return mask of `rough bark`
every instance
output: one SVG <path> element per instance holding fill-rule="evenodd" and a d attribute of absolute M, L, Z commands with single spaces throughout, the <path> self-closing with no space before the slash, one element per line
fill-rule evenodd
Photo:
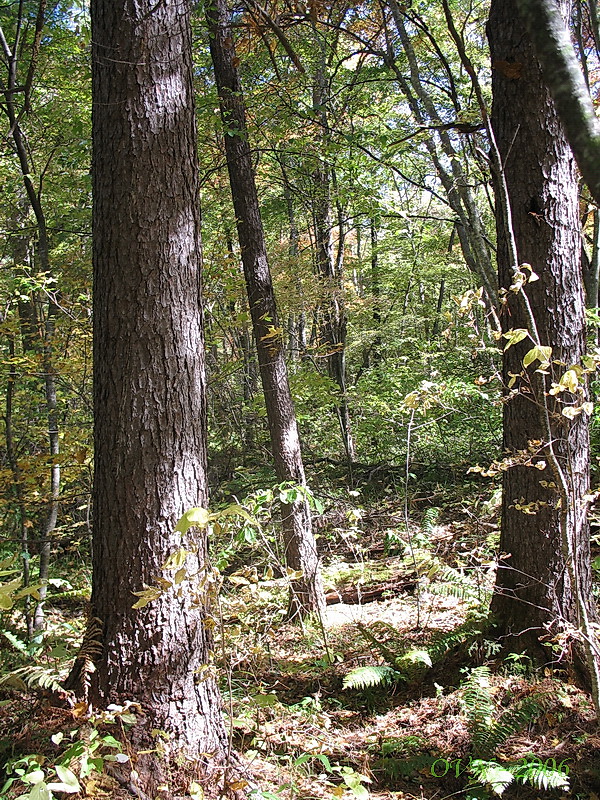
<path fill-rule="evenodd" d="M 157 784 L 169 781 L 169 761 L 182 754 L 207 772 L 223 764 L 227 746 L 219 693 L 211 671 L 212 638 L 206 621 L 209 603 L 198 579 L 184 580 L 177 595 L 170 588 L 143 608 L 134 609 L 135 594 L 165 575 L 162 564 L 181 547 L 198 550 L 187 558 L 188 576 L 206 570 L 206 536 L 194 529 L 187 539 L 174 530 L 178 520 L 189 508 L 206 505 L 205 384 L 201 305 L 198 176 L 188 3 L 176 1 L 98 0 L 92 3 L 93 79 L 94 382 L 95 450 L 92 617 L 100 621 L 102 650 L 92 682 L 91 699 L 102 705 L 133 700 L 141 704 L 144 714 L 133 733 L 134 748 L 155 751 L 151 730 L 165 730 L 169 736 L 164 760 L 148 752 L 134 763 L 142 790 L 154 798 Z"/>
<path fill-rule="evenodd" d="M 526 286 L 541 345 L 552 346 L 552 358 L 562 363 L 551 367 L 555 382 L 569 365 L 579 363 L 584 351 L 585 322 L 575 164 L 531 46 L 523 31 L 515 0 L 493 0 L 488 27 L 493 69 L 492 125 L 504 171 L 518 261 L 531 264 L 540 279 Z M 506 555 L 500 560 L 492 606 L 501 634 L 516 639 L 518 649 L 529 647 L 540 655 L 539 638 L 580 622 L 561 537 L 561 510 L 558 491 L 547 485 L 555 480 L 549 465 L 543 472 L 531 466 L 516 465 L 504 473 L 502 519 L 500 550 Z M 568 536 L 583 597 L 590 598 L 589 533 L 583 496 L 589 487 L 589 444 L 586 420 L 583 414 L 570 421 L 561 416 L 562 404 L 553 397 L 544 397 L 544 378 L 534 371 L 538 362 L 506 394 L 503 417 L 505 451 L 509 457 L 529 449 L 533 465 L 545 461 L 549 423 L 554 450 L 569 482 L 569 517 Z M 498 226 L 499 285 L 508 290 L 515 278 L 510 229 L 499 213 Z M 501 316 L 504 331 L 520 328 L 532 330 L 522 295 L 509 290 Z M 522 372 L 524 355 L 533 345 L 526 340 L 505 350 L 503 368 L 505 385 Z M 545 422 L 544 403 L 549 403 L 549 418 Z"/>
<path fill-rule="evenodd" d="M 226 0 L 217 0 L 206 8 L 211 52 L 219 95 L 222 120 L 226 131 L 225 141 L 227 162 L 245 278 L 267 414 L 276 473 L 279 481 L 305 486 L 305 478 L 294 407 L 289 386 L 282 333 L 279 323 L 267 255 L 246 124 L 244 102 L 236 62 L 235 50 Z M 289 613 L 291 617 L 321 610 L 324 606 L 323 589 L 309 506 L 305 498 L 282 506 L 282 522 L 286 562 L 289 567 L 303 575 L 292 581 Z"/>

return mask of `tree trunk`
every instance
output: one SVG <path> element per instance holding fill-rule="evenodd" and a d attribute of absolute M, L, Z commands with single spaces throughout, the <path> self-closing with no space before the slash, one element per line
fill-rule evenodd
<path fill-rule="evenodd" d="M 421 77 L 416 53 L 404 22 L 403 11 L 397 0 L 388 0 L 392 18 L 407 59 L 409 77 L 398 67 L 391 53 L 388 57 L 388 65 L 394 73 L 417 123 L 423 126 L 431 124 L 438 128 L 435 133 L 424 141 L 444 190 L 450 207 L 458 218 L 456 229 L 465 261 L 469 269 L 483 285 L 491 307 L 496 308 L 498 301 L 497 283 L 486 235 L 485 225 L 463 166 L 463 157 L 453 142 L 449 132 L 443 129 L 443 120 L 428 89 Z"/>
<path fill-rule="evenodd" d="M 346 457 L 351 471 L 355 455 L 346 383 L 346 353 L 347 317 L 344 304 L 344 291 L 342 271 L 343 235 L 342 224 L 339 224 L 340 248 L 336 260 L 333 254 L 331 186 L 332 182 L 332 169 L 324 158 L 319 160 L 313 173 L 314 193 L 313 210 L 317 273 L 321 279 L 324 299 L 321 312 L 320 341 L 327 354 L 328 375 L 338 387 L 338 402 L 336 408 Z M 328 143 L 329 124 L 327 114 L 328 95 L 324 51 L 319 55 L 319 64 L 314 77 L 313 96 L 313 110 L 320 120 L 324 150 Z M 342 217 L 338 208 L 338 220 Z M 319 38 L 319 46 L 323 46 Z"/>
<path fill-rule="evenodd" d="M 166 759 L 144 754 L 134 763 L 142 790 L 154 798 L 159 783 L 169 782 L 169 767 L 179 752 L 210 771 L 223 764 L 227 746 L 219 693 L 210 668 L 213 647 L 208 620 L 210 594 L 200 582 L 207 571 L 205 534 L 194 529 L 185 537 L 174 529 L 179 518 L 192 507 L 206 506 L 205 381 L 201 303 L 198 174 L 192 74 L 189 8 L 186 2 L 141 0 L 97 0 L 92 4 L 93 78 L 94 371 L 95 453 L 92 616 L 100 621 L 102 647 L 91 689 L 92 700 L 101 705 L 137 700 L 144 715 L 132 733 L 135 749 L 156 749 L 155 729 L 169 734 Z M 181 548 L 198 550 L 186 560 L 188 575 L 198 574 L 198 580 L 184 579 L 177 592 L 168 588 L 146 606 L 134 610 L 135 594 L 167 574 L 162 565 Z"/>
<path fill-rule="evenodd" d="M 236 62 L 235 50 L 226 0 L 217 0 L 214 5 L 207 6 L 207 20 L 209 29 L 211 53 L 220 100 L 221 114 L 226 133 L 225 139 L 226 155 L 245 278 L 270 432 L 275 468 L 278 480 L 304 486 L 305 478 L 294 408 L 288 381 L 282 333 L 279 323 L 267 255 L 246 125 L 244 102 Z M 304 497 L 290 503 L 282 504 L 282 518 L 286 564 L 303 575 L 291 582 L 289 617 L 322 610 L 325 605 L 317 551 L 312 529 L 310 509 Z"/>
<path fill-rule="evenodd" d="M 40 531 L 40 558 L 38 578 L 41 584 L 33 620 L 34 632 L 42 632 L 44 627 L 44 603 L 46 599 L 51 550 L 51 541 L 58 519 L 61 476 L 59 459 L 60 443 L 58 424 L 57 397 L 53 347 L 55 324 L 58 308 L 53 293 L 59 290 L 49 282 L 49 288 L 46 292 L 47 300 L 38 304 L 46 307 L 46 316 L 41 328 L 41 336 L 36 346 L 41 352 L 46 408 L 49 459 L 50 463 L 50 486 L 45 516 Z M 4 110 L 10 123 L 10 134 L 19 163 L 27 199 L 36 219 L 37 243 L 37 260 L 41 275 L 48 281 L 53 277 L 50 262 L 50 251 L 45 214 L 41 198 L 41 182 L 37 190 L 32 179 L 33 174 L 26 141 L 20 123 L 21 114 L 28 110 L 28 94 L 30 90 L 42 31 L 45 21 L 45 3 L 39 5 L 36 23 L 36 32 L 26 86 L 17 88 L 17 79 L 19 60 L 22 54 L 16 42 L 11 51 L 1 30 L 2 45 L 6 59 L 8 76 L 6 82 Z M 23 87 L 25 91 L 25 107 L 20 113 L 15 104 L 15 97 Z M 16 28 L 21 31 L 24 19 L 19 15 Z M 31 310 L 31 318 L 36 319 L 34 306 Z M 20 34 L 16 34 L 18 43 Z"/>
<path fill-rule="evenodd" d="M 581 593 L 588 601 L 591 595 L 588 527 L 583 496 L 589 487 L 589 442 L 585 413 L 570 421 L 561 415 L 563 401 L 576 399 L 564 394 L 555 398 L 545 394 L 545 378 L 534 371 L 540 364 L 536 361 L 505 393 L 503 421 L 506 456 L 539 465 L 549 461 L 544 471 L 519 463 L 504 473 L 500 551 L 505 555 L 500 561 L 492 604 L 501 634 L 517 640 L 511 646 L 540 653 L 539 639 L 580 621 L 561 537 L 561 512 L 569 513 L 568 537 Z M 542 346 L 552 346 L 552 359 L 563 363 L 551 366 L 552 378 L 556 383 L 569 365 L 579 364 L 584 351 L 585 326 L 577 184 L 574 161 L 530 44 L 524 35 L 515 0 L 493 0 L 488 27 L 493 69 L 493 93 L 492 124 L 505 174 L 519 264 L 530 263 L 540 279 L 525 286 Z M 498 222 L 499 285 L 508 290 L 502 313 L 503 330 L 532 328 L 522 295 L 509 290 L 515 279 L 509 227 L 501 218 Z M 532 347 L 530 339 L 505 349 L 503 366 L 505 386 L 523 370 L 523 356 Z M 548 455 L 548 426 L 554 450 L 569 482 L 569 509 L 560 502 Z M 549 418 L 545 417 L 544 404 L 549 404 Z"/>

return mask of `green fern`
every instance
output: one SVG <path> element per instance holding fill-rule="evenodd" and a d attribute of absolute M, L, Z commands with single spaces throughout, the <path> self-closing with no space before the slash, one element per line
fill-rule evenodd
<path fill-rule="evenodd" d="M 27 643 L 20 639 L 14 634 L 11 631 L 5 630 L 0 631 L 0 632 L 8 641 L 13 647 L 17 651 L 24 655 L 29 655 L 29 649 Z"/>
<path fill-rule="evenodd" d="M 440 509 L 436 507 L 431 507 L 425 510 L 421 524 L 421 530 L 422 534 L 429 536 L 433 533 L 439 519 L 440 513 Z"/>
<path fill-rule="evenodd" d="M 59 675 L 53 669 L 36 665 L 26 665 L 10 672 L 0 677 L 0 686 L 10 687 L 22 691 L 27 691 L 33 689 L 49 690 L 56 693 L 62 689 Z"/>
<path fill-rule="evenodd" d="M 470 770 L 476 782 L 490 788 L 494 794 L 501 795 L 505 790 L 514 780 L 514 776 L 512 772 L 504 766 L 494 761 L 489 761 L 477 759 L 470 762 Z"/>
<path fill-rule="evenodd" d="M 470 791 L 468 796 L 487 797 L 490 791 L 497 795 L 502 795 L 506 788 L 514 782 L 530 785 L 540 790 L 558 789 L 562 791 L 570 791 L 570 781 L 566 774 L 560 770 L 536 759 L 530 763 L 502 764 L 494 760 L 473 759 L 470 763 L 470 769 L 472 776 L 471 787 L 480 790 L 476 796 Z"/>
<path fill-rule="evenodd" d="M 479 667 L 472 670 L 464 685 L 462 698 L 467 714 L 468 722 L 474 755 L 483 759 L 489 758 L 512 736 L 538 718 L 545 710 L 548 700 L 542 695 L 538 694 L 524 699 L 515 707 L 504 712 L 500 717 L 496 717 L 496 709 L 491 692 L 490 673 L 488 667 Z"/>
<path fill-rule="evenodd" d="M 361 690 L 377 686 L 391 684 L 403 676 L 397 671 L 388 665 L 378 666 L 369 665 L 354 669 L 346 675 L 343 681 L 343 689 L 356 689 Z"/>
<path fill-rule="evenodd" d="M 435 560 L 429 569 L 427 577 L 432 581 L 435 579 L 435 583 L 431 582 L 428 588 L 429 593 L 445 596 L 450 596 L 470 602 L 480 604 L 482 601 L 482 593 L 487 595 L 487 590 L 483 590 L 482 587 L 477 585 L 470 577 L 459 570 Z"/>

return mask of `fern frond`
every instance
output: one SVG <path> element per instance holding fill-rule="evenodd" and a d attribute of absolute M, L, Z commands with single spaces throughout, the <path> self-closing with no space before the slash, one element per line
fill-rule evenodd
<path fill-rule="evenodd" d="M 570 787 L 570 782 L 568 776 L 563 772 L 550 766 L 545 762 L 536 759 L 530 763 L 513 765 L 508 767 L 513 773 L 517 782 L 527 783 L 536 788 L 541 790 L 554 789 L 559 789 L 563 791 L 569 791 Z"/>
<path fill-rule="evenodd" d="M 0 686 L 7 686 L 23 691 L 30 689 L 39 689 L 57 692 L 62 689 L 59 675 L 52 669 L 36 665 L 26 665 L 10 672 L 4 675 L 0 678 Z"/>
<path fill-rule="evenodd" d="M 428 585 L 428 591 L 434 594 L 445 596 L 452 596 L 460 599 L 480 602 L 483 589 L 475 584 L 472 579 L 461 571 L 450 566 L 441 564 L 436 561 L 430 568 L 428 572 L 428 577 L 430 581 L 436 580 Z"/>
<path fill-rule="evenodd" d="M 388 665 L 380 666 L 369 665 L 360 667 L 354 669 L 346 675 L 343 681 L 343 689 L 363 689 L 376 686 L 391 684 L 402 675 Z"/>
<path fill-rule="evenodd" d="M 428 535 L 432 534 L 437 524 L 440 514 L 440 509 L 436 507 L 430 507 L 425 512 L 421 524 L 421 530 L 423 534 Z"/>
<path fill-rule="evenodd" d="M 13 647 L 19 652 L 24 655 L 29 655 L 27 643 L 23 641 L 10 631 L 6 630 L 2 630 L 0 633 L 4 636 Z"/>
<path fill-rule="evenodd" d="M 513 782 L 515 777 L 512 772 L 500 764 L 494 761 L 488 761 L 476 759 L 471 762 L 470 769 L 477 781 L 489 787 L 495 795 L 499 795 L 503 794 L 506 788 Z"/>
<path fill-rule="evenodd" d="M 545 711 L 547 700 L 543 694 L 533 695 L 522 700 L 516 707 L 506 710 L 500 717 L 496 719 L 496 709 L 491 692 L 490 671 L 486 666 L 473 669 L 463 687 L 462 699 L 466 710 L 474 754 L 484 759 L 490 757 L 512 736 L 534 721 Z"/>

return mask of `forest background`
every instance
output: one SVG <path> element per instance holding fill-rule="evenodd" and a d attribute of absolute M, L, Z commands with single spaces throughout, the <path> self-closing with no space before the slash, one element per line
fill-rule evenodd
<path fill-rule="evenodd" d="M 260 759 L 281 751 L 280 733 L 264 734 L 285 704 L 272 688 L 270 639 L 285 621 L 284 587 L 299 576 L 287 567 L 275 509 L 307 494 L 326 567 L 326 589 L 339 600 L 389 599 L 410 586 L 408 622 L 392 616 L 384 629 L 372 621 L 336 647 L 321 626 L 318 641 L 288 632 L 291 651 L 307 649 L 306 685 L 290 692 L 293 714 L 333 716 L 343 680 L 360 718 L 371 719 L 375 703 L 369 688 L 407 682 L 408 663 L 429 669 L 464 639 L 463 663 L 478 664 L 466 679 L 447 677 L 466 702 L 465 725 L 481 764 L 460 773 L 473 797 L 517 780 L 497 751 L 523 725 L 552 716 L 536 691 L 532 707 L 513 709 L 515 719 L 498 716 L 491 689 L 516 693 L 505 673 L 491 677 L 489 666 L 506 663 L 484 631 L 498 549 L 499 478 L 516 465 L 533 473 L 548 445 L 526 428 L 519 464 L 503 459 L 502 400 L 531 366 L 549 364 L 548 342 L 534 339 L 507 375 L 506 351 L 527 337 L 507 317 L 496 275 L 496 229 L 501 203 L 492 186 L 494 155 L 486 109 L 492 107 L 492 72 L 518 83 L 513 60 L 490 60 L 486 35 L 487 3 L 395 4 L 384 6 L 319 4 L 264 7 L 252 2 L 233 11 L 234 63 L 243 84 L 248 137 L 279 317 L 264 336 L 282 341 L 310 491 L 275 472 L 227 171 L 227 140 L 239 138 L 239 127 L 221 114 L 209 49 L 211 38 L 198 11 L 192 16 L 195 96 L 202 212 L 204 328 L 208 390 L 207 434 L 213 561 L 226 577 L 220 638 L 224 651 L 237 653 L 224 672 L 240 684 L 235 702 L 251 701 L 251 721 L 236 713 L 238 745 Z M 1 506 L 4 583 L 0 589 L 5 687 L 58 689 L 86 624 L 83 602 L 89 594 L 93 474 L 90 29 L 87 8 L 22 4 L 1 7 L 5 132 L 0 173 L 4 190 L 0 279 L 3 419 Z M 377 764 L 365 767 L 362 748 L 350 756 L 302 741 L 283 749 L 290 773 L 272 796 L 314 777 L 312 792 L 344 790 L 360 798 L 379 791 L 412 792 L 410 781 L 436 781 L 432 763 L 457 751 L 423 752 L 429 745 L 396 737 L 378 745 Z M 598 463 L 597 419 L 593 406 L 597 324 L 600 217 L 586 186 L 581 183 L 576 213 L 588 310 L 588 353 L 575 371 L 570 356 L 555 374 L 561 424 L 590 422 L 592 472 Z M 7 791 L 13 797 L 23 775 L 33 791 L 79 791 L 95 769 L 87 731 L 87 746 L 61 764 L 51 755 L 8 747 Z M 585 77 L 594 97 L 598 39 L 594 3 L 574 3 L 570 22 Z M 446 601 L 451 619 L 441 623 L 442 645 L 430 631 L 409 650 L 398 642 Z M 548 767 L 517 778 L 539 788 L 568 788 L 561 770 Z M 509 495 L 510 507 L 536 526 L 544 499 Z M 585 695 L 577 695 L 577 743 L 594 750 Z M 511 658 L 520 681 L 541 658 L 515 647 Z M 500 731 L 493 746 L 480 744 L 483 707 Z M 537 679 L 568 651 L 563 633 L 551 630 L 554 653 Z M 535 229 L 551 225 L 533 199 L 524 214 Z M 585 767 L 579 777 L 583 796 L 592 797 L 597 775 Z M 90 724 L 126 760 L 120 740 L 109 741 L 105 719 Z M 517 293 L 543 270 L 535 264 L 522 272 Z M 365 650 L 344 666 L 344 655 L 361 635 Z M 157 588 L 143 584 L 138 606 L 156 599 Z M 200 783 L 191 782 L 188 796 L 200 797 Z M 430 672 L 426 680 L 429 691 L 441 673 Z M 575 705 L 564 686 L 565 708 Z M 251 612 L 235 604 L 238 593 Z"/>

